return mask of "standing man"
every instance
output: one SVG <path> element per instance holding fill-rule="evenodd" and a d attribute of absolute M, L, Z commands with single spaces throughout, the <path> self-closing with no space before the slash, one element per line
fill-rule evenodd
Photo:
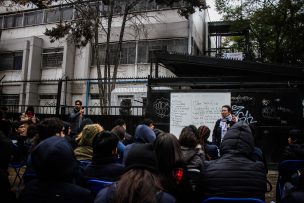
<path fill-rule="evenodd" d="M 232 112 L 232 110 L 230 106 L 228 105 L 223 105 L 221 111 L 222 118 L 217 120 L 213 131 L 212 140 L 213 144 L 217 145 L 219 147 L 221 142 L 223 139 L 227 131 L 231 126 L 237 122 L 237 117 L 231 114 Z"/>
<path fill-rule="evenodd" d="M 84 117 L 84 108 L 82 106 L 82 102 L 80 100 L 76 100 L 75 102 L 75 106 L 70 112 L 69 116 L 71 127 L 71 134 L 70 132 L 71 137 L 73 137 L 78 133 L 78 129 L 79 129 Z"/>

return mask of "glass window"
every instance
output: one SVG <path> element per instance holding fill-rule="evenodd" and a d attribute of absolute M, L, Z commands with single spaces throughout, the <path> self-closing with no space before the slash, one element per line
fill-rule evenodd
<path fill-rule="evenodd" d="M 63 59 L 63 48 L 56 48 L 54 49 L 44 49 L 42 55 L 42 66 L 43 68 L 48 67 L 61 67 Z"/>
<path fill-rule="evenodd" d="M 24 14 L 24 24 L 25 26 L 29 25 L 33 25 L 40 24 L 42 23 L 43 13 L 42 11 L 36 11 L 34 12 L 29 12 Z"/>
<path fill-rule="evenodd" d="M 18 14 L 14 16 L 14 27 L 19 27 L 23 26 L 23 14 Z"/>
<path fill-rule="evenodd" d="M 63 8 L 61 9 L 62 13 L 62 20 L 67 21 L 68 21 L 72 20 L 73 16 L 73 8 L 71 7 L 65 7 L 67 8 Z"/>
<path fill-rule="evenodd" d="M 163 50 L 171 52 L 182 53 L 187 53 L 187 39 L 172 39 L 168 40 L 159 40 L 143 41 L 139 41 L 138 46 L 138 63 L 148 63 L 149 61 L 149 55 L 151 51 L 161 51 Z"/>
<path fill-rule="evenodd" d="M 19 95 L 15 94 L 17 95 L 11 94 L 1 94 L 0 97 L 0 104 L 4 106 L 7 105 L 18 105 L 19 103 Z M 11 110 L 10 107 L 9 110 Z"/>
<path fill-rule="evenodd" d="M 19 52 L 1 53 L 0 54 L 0 70 L 21 70 L 22 68 L 22 64 L 23 52 L 21 51 Z"/>
<path fill-rule="evenodd" d="M 60 12 L 58 8 L 54 9 L 50 9 L 45 11 L 45 23 L 47 23 L 58 22 L 60 19 Z"/>
<path fill-rule="evenodd" d="M 4 28 L 10 28 L 14 26 L 14 16 L 12 15 L 8 16 L 4 16 Z"/>
<path fill-rule="evenodd" d="M 0 16 L 0 30 L 2 28 L 3 18 L 3 16 Z"/>
<path fill-rule="evenodd" d="M 120 58 L 120 64 L 134 64 L 135 62 L 136 44 L 135 42 L 127 42 L 122 44 L 122 50 Z M 115 60 L 115 56 L 118 44 L 117 43 L 114 43 L 110 44 L 110 64 L 114 64 Z M 103 44 L 99 45 L 99 55 L 101 64 L 104 64 L 105 62 L 106 48 L 106 44 Z M 93 64 L 96 64 L 96 62 L 97 61 L 93 60 Z M 93 59 L 95 58 L 94 56 Z"/>

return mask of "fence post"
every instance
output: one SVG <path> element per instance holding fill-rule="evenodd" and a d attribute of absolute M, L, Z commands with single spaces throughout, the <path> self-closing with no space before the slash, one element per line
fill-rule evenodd
<path fill-rule="evenodd" d="M 59 116 L 60 106 L 61 97 L 62 85 L 62 79 L 60 79 L 58 83 L 57 95 L 56 108 L 56 116 Z"/>

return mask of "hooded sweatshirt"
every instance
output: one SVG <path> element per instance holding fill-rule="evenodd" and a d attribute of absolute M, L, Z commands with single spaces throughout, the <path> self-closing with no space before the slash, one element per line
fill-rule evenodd
<path fill-rule="evenodd" d="M 238 122 L 230 128 L 226 134 L 220 147 L 221 153 L 222 156 L 219 159 L 207 162 L 205 170 L 203 174 L 204 176 L 202 183 L 200 187 L 205 196 L 234 197 L 250 197 L 263 199 L 267 188 L 266 177 L 266 172 L 264 164 L 262 162 L 251 159 L 254 148 L 254 138 L 248 125 L 243 122 Z"/>
<path fill-rule="evenodd" d="M 40 202 L 47 203 L 58 203 L 71 202 L 76 203 L 87 202 L 89 203 L 93 201 L 89 190 L 80 187 L 71 183 L 73 178 L 76 174 L 78 169 L 78 164 L 74 156 L 73 151 L 69 143 L 64 138 L 53 136 L 43 141 L 36 147 L 31 156 L 32 164 L 37 174 L 37 179 L 28 183 L 20 196 L 20 203 L 36 203 Z"/>

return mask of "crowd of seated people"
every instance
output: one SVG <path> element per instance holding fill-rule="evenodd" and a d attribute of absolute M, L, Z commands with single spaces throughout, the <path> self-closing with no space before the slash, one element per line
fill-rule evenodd
<path fill-rule="evenodd" d="M 23 203 L 32 202 L 54 203 L 59 202 L 99 203 L 118 202 L 138 203 L 143 202 L 181 202 L 200 202 L 209 197 L 224 197 L 255 198 L 264 201 L 267 188 L 267 168 L 264 162 L 255 156 L 256 152 L 254 138 L 251 128 L 245 122 L 239 121 L 229 128 L 219 147 L 208 141 L 210 130 L 207 126 L 202 125 L 198 129 L 193 125 L 185 126 L 178 136 L 155 129 L 154 123 L 149 119 L 144 121 L 136 127 L 134 137 L 126 132 L 125 122 L 120 119 L 112 129 L 106 129 L 93 121 L 82 125 L 78 135 L 70 136 L 70 124 L 58 118 L 35 119 L 35 122 L 22 120 L 14 122 L 9 132 L 6 125 L 0 125 L 0 194 L 7 203 L 19 202 Z M 24 181 L 24 189 L 17 195 L 13 193 L 8 176 L 9 163 L 23 160 L 26 166 L 25 173 L 35 174 L 32 178 Z M 284 152 L 283 159 L 304 159 L 303 154 L 294 155 L 303 149 L 303 131 L 291 132 L 292 140 Z M 296 184 L 292 180 L 293 187 L 287 191 L 282 201 L 283 203 L 297 202 L 293 200 L 304 194 L 303 187 L 303 171 L 296 171 L 298 175 Z M 97 195 L 91 191 L 86 182 L 93 179 L 106 181 L 114 183 L 100 191 Z M 1 113 L 1 122 L 6 122 L 4 117 Z M 23 151 L 15 152 L 14 146 Z M 28 125 L 23 125 L 25 121 Z M 83 165 L 84 160 L 87 164 Z"/>

